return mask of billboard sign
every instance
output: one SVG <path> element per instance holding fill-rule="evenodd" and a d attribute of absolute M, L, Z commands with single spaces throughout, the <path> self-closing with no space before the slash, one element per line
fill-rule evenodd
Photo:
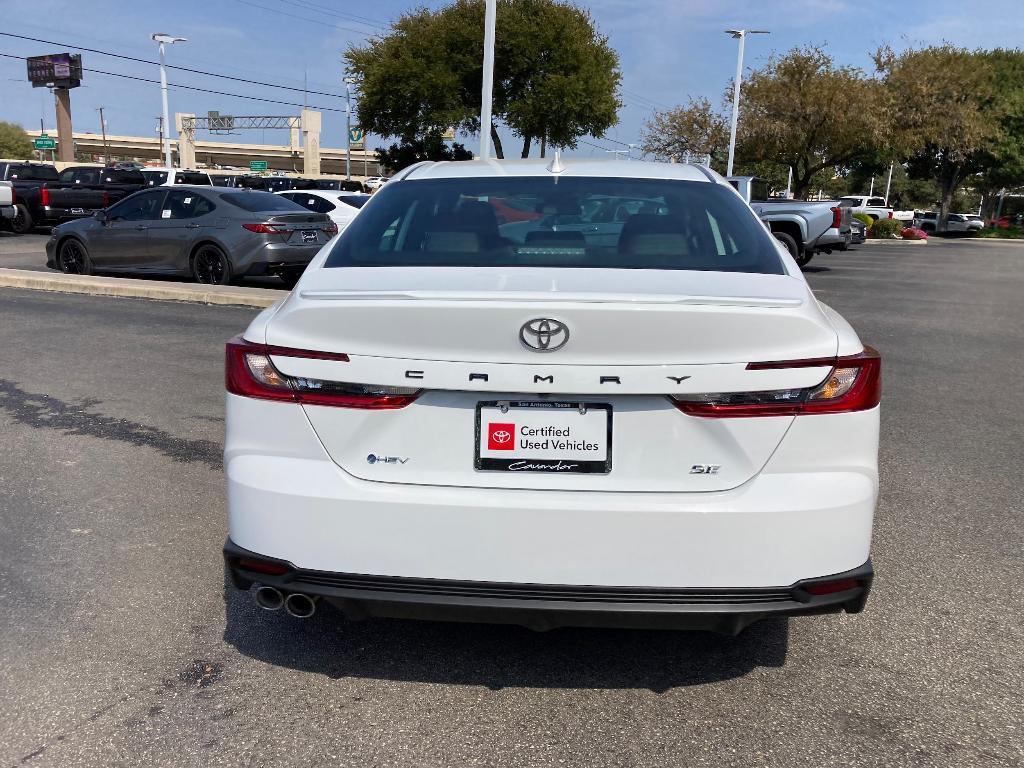
<path fill-rule="evenodd" d="M 365 150 L 365 132 L 361 127 L 355 126 L 350 128 L 348 134 L 348 145 L 350 149 L 357 150 Z"/>
<path fill-rule="evenodd" d="M 33 87 L 48 87 L 71 88 L 80 86 L 83 72 L 81 54 L 60 53 L 43 56 L 28 57 L 26 61 L 28 79 Z"/>

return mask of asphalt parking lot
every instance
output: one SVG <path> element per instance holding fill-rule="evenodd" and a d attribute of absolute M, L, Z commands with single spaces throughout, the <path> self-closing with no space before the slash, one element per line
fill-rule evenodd
<path fill-rule="evenodd" d="M 247 594 L 223 594 L 220 549 L 226 531 L 220 455 L 223 426 L 222 343 L 243 328 L 255 310 L 0 289 L 0 524 L 0 613 L 0 766 L 816 766 L 1018 766 L 1024 764 L 1024 555 L 1020 393 L 1024 372 L 1024 246 L 954 240 L 920 246 L 871 246 L 815 259 L 806 271 L 820 298 L 836 307 L 885 358 L 881 456 L 882 493 L 874 537 L 875 587 L 865 614 L 761 622 L 734 639 L 699 633 L 562 630 L 540 634 L 517 628 L 388 621 L 349 623 L 327 609 L 305 622 L 257 610 Z"/>

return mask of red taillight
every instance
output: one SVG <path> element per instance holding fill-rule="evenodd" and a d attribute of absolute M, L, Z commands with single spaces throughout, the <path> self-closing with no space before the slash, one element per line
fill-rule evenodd
<path fill-rule="evenodd" d="M 892 219 L 894 215 L 894 213 L 893 211 L 889 211 L 888 214 L 888 219 Z"/>
<path fill-rule="evenodd" d="M 834 358 L 752 363 L 747 365 L 747 370 L 756 370 L 819 367 L 831 364 L 832 369 L 822 382 L 814 386 L 804 388 L 733 393 L 715 393 L 671 396 L 678 410 L 693 416 L 721 418 L 806 415 L 862 411 L 878 406 L 881 395 L 881 362 L 879 352 L 865 345 L 864 351 L 856 355 Z"/>
<path fill-rule="evenodd" d="M 348 356 L 340 353 L 328 353 L 255 344 L 236 337 L 226 344 L 226 391 L 240 396 L 305 404 L 367 409 L 392 409 L 401 408 L 415 401 L 421 392 L 417 389 L 291 376 L 280 372 L 274 365 L 271 356 L 348 362 Z"/>
<path fill-rule="evenodd" d="M 818 596 L 838 593 L 857 588 L 861 585 L 856 579 L 842 579 L 841 580 L 831 581 L 815 582 L 801 585 L 804 591 L 812 595 Z"/>
<path fill-rule="evenodd" d="M 842 223 L 842 209 L 839 207 L 832 207 L 831 210 L 833 214 L 832 228 L 840 228 Z"/>
<path fill-rule="evenodd" d="M 44 187 L 40 191 L 40 202 L 42 206 L 47 207 L 50 205 L 50 192 L 48 188 Z"/>
<path fill-rule="evenodd" d="M 105 191 L 103 193 L 103 209 L 109 207 L 110 201 L 109 192 Z"/>
<path fill-rule="evenodd" d="M 324 227 L 322 231 L 330 237 L 332 237 L 338 234 L 339 230 L 337 223 L 331 221 Z"/>
<path fill-rule="evenodd" d="M 241 226 L 251 232 L 262 234 L 285 235 L 288 233 L 287 227 L 282 225 L 278 225 L 263 223 L 246 223 Z"/>

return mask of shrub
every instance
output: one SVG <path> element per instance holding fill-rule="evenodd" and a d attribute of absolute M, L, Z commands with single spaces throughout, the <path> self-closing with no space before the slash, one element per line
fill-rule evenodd
<path fill-rule="evenodd" d="M 869 237 L 883 239 L 891 239 L 897 237 L 903 228 L 903 224 L 899 220 L 891 219 L 880 219 L 871 226 L 868 235 Z"/>
<path fill-rule="evenodd" d="M 928 234 L 924 231 L 918 228 L 912 227 L 907 227 L 902 230 L 901 235 L 902 239 L 907 240 L 928 240 Z"/>
<path fill-rule="evenodd" d="M 874 219 L 870 215 L 860 212 L 853 213 L 853 218 L 857 219 L 866 225 L 867 229 L 870 229 L 874 223 Z"/>

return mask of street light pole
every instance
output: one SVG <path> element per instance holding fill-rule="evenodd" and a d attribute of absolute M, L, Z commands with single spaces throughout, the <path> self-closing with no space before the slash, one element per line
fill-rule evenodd
<path fill-rule="evenodd" d="M 485 17 L 482 94 L 480 124 L 480 159 L 486 159 L 490 158 L 491 140 L 490 132 L 491 125 L 495 36 L 496 14 L 496 0 L 486 0 L 485 11 Z"/>
<path fill-rule="evenodd" d="M 172 167 L 172 162 L 170 140 L 170 130 L 166 71 L 165 56 L 165 45 L 177 42 L 187 42 L 185 38 L 177 37 L 163 33 L 156 33 L 151 35 L 151 39 L 159 44 L 160 70 L 163 116 L 163 152 L 166 167 Z"/>
<path fill-rule="evenodd" d="M 346 88 L 346 180 L 351 180 L 351 85 L 354 78 L 345 77 L 344 81 Z"/>
<path fill-rule="evenodd" d="M 738 119 L 738 113 L 740 94 L 745 43 L 745 37 L 749 34 L 769 34 L 767 30 L 736 30 L 730 29 L 725 32 L 739 41 L 737 63 L 734 85 L 733 103 L 730 134 L 730 140 L 727 167 L 727 176 L 731 176 L 733 172 L 736 139 Z"/>
<path fill-rule="evenodd" d="M 102 137 L 104 152 L 104 163 L 109 164 L 110 160 L 106 132 L 106 124 L 104 116 L 104 108 L 102 105 L 98 110 L 100 118 Z"/>

